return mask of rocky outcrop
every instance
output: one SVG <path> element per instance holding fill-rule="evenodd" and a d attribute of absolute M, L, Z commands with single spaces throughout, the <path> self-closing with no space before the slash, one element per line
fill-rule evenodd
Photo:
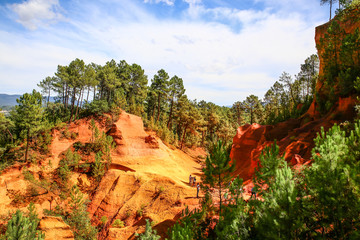
<path fill-rule="evenodd" d="M 318 110 L 319 110 L 319 105 L 323 104 L 329 100 L 335 106 L 328 112 L 337 112 L 333 109 L 343 106 L 345 101 L 351 100 L 347 97 L 344 98 L 344 94 L 342 89 L 344 85 L 349 86 L 353 83 L 345 82 L 344 77 L 338 77 L 339 72 L 346 72 L 351 68 L 353 69 L 358 68 L 360 59 L 359 56 L 360 49 L 355 47 L 350 50 L 349 46 L 359 44 L 359 41 L 355 35 L 353 35 L 352 39 L 357 39 L 355 42 L 347 43 L 347 47 L 343 48 L 343 40 L 349 37 L 350 34 L 353 34 L 360 29 L 360 9 L 358 5 L 344 11 L 343 13 L 336 16 L 330 21 L 315 28 L 315 40 L 320 62 L 319 71 L 319 77 L 315 87 L 316 93 L 317 93 L 312 104 L 306 113 L 313 118 L 318 119 L 322 117 Z M 356 113 L 352 107 L 352 111 L 344 111 L 349 115 L 343 116 L 343 119 L 352 119 Z M 337 67 L 330 71 L 328 75 L 324 73 L 328 65 L 333 65 Z M 346 106 L 354 106 L 355 102 L 354 96 L 351 104 L 345 103 Z M 343 49 L 348 49 L 346 53 L 344 55 Z M 329 74 L 331 76 L 331 81 L 327 79 Z M 357 77 L 351 77 L 354 79 L 346 81 L 354 81 Z M 354 94 L 354 91 L 349 91 L 349 94 Z M 346 63 L 343 61 L 349 61 Z"/>
<path fill-rule="evenodd" d="M 145 143 L 150 144 L 148 145 L 152 148 L 156 148 L 155 149 L 159 148 L 159 144 L 155 137 L 151 135 L 147 135 L 149 136 L 145 137 Z"/>
<path fill-rule="evenodd" d="M 255 123 L 251 125 L 245 125 L 238 128 L 237 133 L 233 139 L 233 145 L 231 151 L 230 157 L 235 161 L 236 165 L 235 175 L 239 176 L 245 180 L 251 179 L 258 164 L 260 155 L 264 148 L 276 142 L 279 147 L 280 155 L 284 155 L 286 161 L 294 165 L 298 164 L 300 162 L 308 162 L 311 158 L 311 151 L 314 146 L 314 139 L 323 126 L 326 131 L 337 121 L 325 118 L 304 123 L 304 118 L 293 119 L 274 125 L 260 125 Z"/>
<path fill-rule="evenodd" d="M 113 139 L 117 146 L 118 145 L 124 145 L 125 143 L 123 138 L 122 133 L 118 128 L 116 124 L 113 124 L 111 128 L 106 134 L 112 137 Z"/>
<path fill-rule="evenodd" d="M 326 35 L 331 23 L 330 22 L 316 28 L 316 32 L 315 39 L 320 59 L 319 79 L 316 86 L 317 95 L 306 113 L 298 119 L 293 119 L 271 126 L 262 126 L 258 124 L 246 125 L 238 128 L 237 133 L 234 138 L 231 153 L 231 157 L 236 163 L 236 174 L 246 180 L 251 179 L 254 173 L 255 168 L 259 161 L 259 157 L 263 149 L 276 141 L 280 148 L 280 154 L 284 156 L 286 161 L 295 166 L 303 164 L 309 164 L 312 156 L 311 150 L 314 146 L 314 139 L 323 127 L 326 132 L 333 124 L 353 119 L 356 115 L 354 107 L 356 103 L 356 96 L 340 97 L 338 99 L 327 113 L 320 114 L 318 110 L 318 96 L 324 103 L 324 99 L 329 98 L 329 89 L 333 88 L 335 93 L 339 91 L 339 85 L 335 82 L 326 90 L 323 86 L 326 80 L 323 75 L 325 67 L 324 56 L 324 46 L 321 39 Z M 360 28 L 360 9 L 356 8 L 348 11 L 346 15 L 340 15 L 331 20 L 339 24 L 341 34 L 337 35 L 336 43 L 337 43 L 336 49 L 339 51 L 343 39 L 349 34 Z M 331 60 L 340 65 L 340 57 Z"/>
<path fill-rule="evenodd" d="M 61 217 L 59 217 L 47 216 L 42 218 L 39 224 L 39 229 L 45 233 L 45 240 L 55 240 L 53 239 L 60 240 L 69 240 L 74 239 L 74 235 L 69 226 L 63 221 Z"/>

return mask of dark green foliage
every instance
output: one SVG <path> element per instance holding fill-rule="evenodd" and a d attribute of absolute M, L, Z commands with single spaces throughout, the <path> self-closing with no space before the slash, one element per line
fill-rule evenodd
<path fill-rule="evenodd" d="M 157 231 L 152 229 L 150 221 L 147 218 L 146 221 L 145 232 L 141 234 L 140 235 L 136 233 L 135 236 L 137 236 L 137 239 L 144 240 L 156 240 L 160 239 L 160 236 L 157 235 Z"/>
<path fill-rule="evenodd" d="M 258 191 L 260 200 L 252 200 L 245 202 L 240 198 L 236 201 L 230 201 L 228 205 L 224 207 L 215 229 L 216 239 L 358 239 L 360 229 L 360 187 L 360 122 L 348 125 L 344 129 L 336 125 L 327 132 L 323 130 L 315 140 L 315 146 L 313 150 L 314 163 L 310 166 L 305 166 L 301 172 L 295 171 L 288 166 L 283 157 L 278 157 L 279 147 L 275 144 L 265 149 L 261 155 L 259 167 L 257 169 L 255 182 L 259 188 Z M 203 204 L 202 209 L 185 215 L 180 222 L 175 225 L 169 235 L 181 239 L 212 239 L 212 235 L 201 235 L 209 231 L 201 227 L 202 213 L 207 212 L 209 205 Z M 236 199 L 238 195 L 236 191 L 242 183 L 240 179 L 234 179 L 230 187 L 231 196 Z"/>
<path fill-rule="evenodd" d="M 263 108 L 260 101 L 258 97 L 254 95 L 249 95 L 243 103 L 245 110 L 249 116 L 250 118 L 250 124 L 255 123 L 255 122 L 259 123 L 263 120 L 262 119 Z"/>
<path fill-rule="evenodd" d="M 27 161 L 28 155 L 29 146 L 30 138 L 32 137 L 41 129 L 42 125 L 43 112 L 42 103 L 42 97 L 40 93 L 34 90 L 31 94 L 26 93 L 16 100 L 19 105 L 15 106 L 15 111 L 13 111 L 11 117 L 15 124 L 17 130 L 22 139 L 26 139 L 26 144 L 25 161 Z"/>
<path fill-rule="evenodd" d="M 7 229 L 5 235 L 6 239 L 9 240 L 41 240 L 45 238 L 45 235 L 41 232 L 37 230 L 37 227 L 40 221 L 35 211 L 35 208 L 33 203 L 31 203 L 28 208 L 29 212 L 28 216 L 26 216 L 19 210 L 17 210 L 10 220 L 7 225 Z"/>
<path fill-rule="evenodd" d="M 173 227 L 170 233 L 169 239 L 172 240 L 190 240 L 194 239 L 195 232 L 193 230 L 194 226 L 193 223 L 183 222 L 180 224 L 181 223 L 176 223 Z"/>
<path fill-rule="evenodd" d="M 236 205 L 230 205 L 225 208 L 222 218 L 216 226 L 216 235 L 218 239 L 227 239 L 231 240 L 244 239 L 250 239 L 250 231 L 249 212 L 248 207 L 245 202 L 241 199 Z"/>
<path fill-rule="evenodd" d="M 314 140 L 316 145 L 313 151 L 314 164 L 306 172 L 305 178 L 308 189 L 308 193 L 311 197 L 308 204 L 312 207 L 318 221 L 309 223 L 319 230 L 311 233 L 313 237 L 321 235 L 330 238 L 342 238 L 345 236 L 353 236 L 360 228 L 360 223 L 354 219 L 359 219 L 360 215 L 360 193 L 359 188 L 360 180 L 359 176 L 360 170 L 360 164 L 359 160 L 360 152 L 360 133 L 359 122 L 354 124 L 354 129 L 347 133 L 336 125 L 326 133 L 322 130 L 321 134 Z"/>
<path fill-rule="evenodd" d="M 236 204 L 234 205 L 238 205 L 240 200 L 240 203 L 243 199 L 242 200 L 243 190 L 243 179 L 240 179 L 238 176 L 231 181 L 230 187 L 229 185 L 229 190 L 233 199 L 233 202 L 231 202 Z"/>
<path fill-rule="evenodd" d="M 284 163 L 284 157 L 279 157 L 279 147 L 276 143 L 276 141 L 270 146 L 265 148 L 262 152 L 259 158 L 258 166 L 257 166 L 255 174 L 254 183 L 258 184 L 259 186 L 265 184 L 270 185 L 270 184 L 275 176 L 276 172 L 276 170 L 280 168 Z"/>
<path fill-rule="evenodd" d="M 92 174 L 98 182 L 99 182 L 105 173 L 105 165 L 102 161 L 102 154 L 101 152 L 97 152 L 95 157 L 95 161 L 92 167 Z"/>
<path fill-rule="evenodd" d="M 109 112 L 110 109 L 107 101 L 105 100 L 97 100 L 87 103 L 84 104 L 84 109 L 83 116 L 97 115 L 101 115 L 106 112 Z"/>
<path fill-rule="evenodd" d="M 63 182 L 66 183 L 70 175 L 71 171 L 78 169 L 79 162 L 81 159 L 81 157 L 77 152 L 73 152 L 69 149 L 68 149 L 64 156 L 60 161 L 59 163 L 59 167 L 57 170 L 58 175 Z"/>
<path fill-rule="evenodd" d="M 300 200 L 297 200 L 299 193 L 296 187 L 295 176 L 291 169 L 287 165 L 283 160 L 282 167 L 275 170 L 274 178 L 270 183 L 269 189 L 265 191 L 263 195 L 264 201 L 261 205 L 260 203 L 256 209 L 255 223 L 256 221 L 255 230 L 258 237 L 265 239 L 295 239 L 298 237 L 298 233 L 303 224 L 300 205 L 299 206 Z"/>
<path fill-rule="evenodd" d="M 83 198 L 83 194 L 80 191 L 76 185 L 72 187 L 70 194 L 71 199 L 70 206 L 70 210 L 69 215 L 65 218 L 66 224 L 67 222 L 74 233 L 75 239 L 80 240 L 92 240 L 96 239 L 97 231 L 95 227 L 91 225 L 89 214 L 86 210 L 86 204 Z"/>
<path fill-rule="evenodd" d="M 230 157 L 230 147 L 225 145 L 219 140 L 215 145 L 210 153 L 207 157 L 205 162 L 205 166 L 202 170 L 204 173 L 204 178 L 202 179 L 204 184 L 208 184 L 212 187 L 217 187 L 219 191 L 220 204 L 220 208 L 219 215 L 221 215 L 222 199 L 223 192 L 222 191 L 229 183 L 232 177 L 230 174 L 234 171 L 235 164 Z"/>

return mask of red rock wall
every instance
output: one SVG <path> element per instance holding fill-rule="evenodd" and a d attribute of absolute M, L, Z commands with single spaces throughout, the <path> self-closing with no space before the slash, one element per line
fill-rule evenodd
<path fill-rule="evenodd" d="M 263 149 L 276 141 L 280 148 L 280 154 L 284 154 L 285 160 L 289 162 L 293 165 L 309 164 L 311 157 L 311 151 L 314 146 L 314 139 L 323 126 L 326 132 L 334 123 L 339 123 L 343 121 L 353 119 L 356 115 L 354 109 L 356 101 L 355 97 L 350 96 L 346 98 L 340 98 L 330 112 L 324 116 L 320 116 L 316 109 L 316 98 L 306 113 L 298 119 L 293 119 L 271 126 L 263 126 L 258 124 L 246 125 L 239 127 L 233 140 L 233 144 L 230 156 L 236 163 L 235 175 L 247 180 L 251 179 L 259 160 L 259 157 Z M 320 46 L 320 40 L 325 34 L 331 22 L 329 22 L 316 28 L 315 40 L 317 45 L 320 62 L 320 66 L 319 75 L 323 74 L 324 64 L 321 55 L 323 51 Z M 349 13 L 355 18 L 348 18 L 348 20 L 340 23 L 341 27 L 344 29 L 345 33 L 351 33 L 360 27 L 360 21 L 354 21 L 360 14 L 360 9 L 355 9 Z M 321 83 L 318 82 L 316 88 L 321 93 Z M 331 21 L 339 21 L 338 17 Z"/>

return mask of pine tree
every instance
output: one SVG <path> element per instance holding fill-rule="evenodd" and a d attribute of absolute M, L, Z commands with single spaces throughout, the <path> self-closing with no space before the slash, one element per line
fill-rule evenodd
<path fill-rule="evenodd" d="M 279 157 L 279 147 L 276 143 L 276 140 L 271 146 L 267 147 L 265 147 L 261 154 L 259 158 L 260 162 L 259 160 L 256 170 L 255 168 L 255 174 L 254 183 L 259 186 L 265 184 L 269 186 L 272 182 L 275 177 L 276 172 L 277 168 L 278 170 L 284 162 L 284 157 L 282 156 Z"/>
<path fill-rule="evenodd" d="M 147 218 L 146 221 L 145 232 L 139 235 L 140 234 L 134 234 L 139 237 L 138 238 L 138 239 L 143 240 L 156 240 L 160 239 L 160 236 L 157 235 L 157 231 L 152 229 L 150 221 Z"/>
<path fill-rule="evenodd" d="M 312 227 L 311 238 L 317 237 L 334 238 L 339 239 L 355 237 L 360 229 L 360 223 L 354 219 L 359 219 L 360 215 L 360 190 L 358 186 L 360 185 L 360 163 L 358 160 L 360 156 L 360 125 L 358 121 L 354 126 L 354 129 L 348 133 L 335 124 L 326 134 L 323 128 L 321 132 L 314 141 L 313 156 L 314 162 L 310 168 L 305 172 L 305 181 L 309 196 L 308 201 L 310 206 L 315 218 L 309 218 L 307 224 Z"/>
<path fill-rule="evenodd" d="M 169 80 L 168 82 L 169 77 L 168 73 L 164 70 L 162 69 L 157 72 L 157 74 L 153 77 L 150 89 L 156 96 L 157 100 L 157 113 L 156 122 L 159 122 L 160 118 L 160 116 L 161 106 L 163 102 L 167 97 L 169 89 L 168 90 Z M 155 116 L 155 110 L 152 115 Z"/>
<path fill-rule="evenodd" d="M 269 181 L 269 188 L 263 194 L 264 202 L 258 206 L 255 214 L 256 216 L 256 221 L 255 230 L 259 238 L 264 239 L 297 239 L 299 230 L 303 225 L 301 210 L 299 203 L 300 200 L 298 191 L 296 185 L 294 174 L 290 168 L 284 160 L 281 161 L 280 168 L 275 169 L 274 178 Z"/>
<path fill-rule="evenodd" d="M 221 216 L 222 201 L 222 197 L 224 188 L 228 185 L 232 177 L 230 174 L 234 171 L 235 165 L 232 161 L 230 157 L 230 148 L 226 146 L 219 140 L 215 145 L 210 153 L 207 157 L 205 162 L 205 166 L 202 170 L 204 173 L 204 178 L 202 179 L 204 184 L 208 184 L 212 187 L 217 187 L 219 192 L 220 205 L 219 210 Z"/>
<path fill-rule="evenodd" d="M 258 97 L 254 95 L 250 95 L 244 100 L 243 105 L 245 108 L 250 117 L 250 124 L 252 124 L 256 122 L 259 123 L 262 121 L 263 108 L 260 101 Z"/>
<path fill-rule="evenodd" d="M 174 102 L 178 100 L 185 92 L 185 89 L 183 85 L 183 80 L 180 78 L 176 76 L 175 76 L 171 78 L 169 82 L 169 89 L 170 107 L 169 117 L 168 121 L 167 126 L 170 130 L 171 121 L 172 123 L 173 113 L 173 108 Z"/>
<path fill-rule="evenodd" d="M 70 195 L 71 200 L 70 205 L 70 211 L 66 221 L 69 225 L 74 233 L 76 239 L 86 239 L 91 240 L 96 239 L 97 231 L 95 227 L 91 225 L 89 214 L 86 210 L 86 206 L 85 201 L 81 192 L 78 187 L 74 185 L 71 190 Z"/>
<path fill-rule="evenodd" d="M 37 226 L 38 226 L 39 220 L 35 214 L 33 208 L 30 208 L 31 212 L 29 213 L 33 214 L 28 217 L 24 216 L 22 212 L 19 210 L 17 210 L 8 223 L 7 228 L 5 235 L 6 239 L 9 240 L 42 240 L 46 237 L 45 236 L 42 232 L 36 230 Z"/>
<path fill-rule="evenodd" d="M 100 181 L 103 176 L 105 173 L 105 167 L 103 162 L 102 161 L 102 152 L 97 152 L 95 156 L 95 161 L 92 167 L 92 175 L 97 179 L 95 180 Z"/>
<path fill-rule="evenodd" d="M 172 228 L 169 234 L 169 240 L 193 240 L 195 236 L 194 228 L 194 227 L 193 223 L 183 222 L 177 222 Z"/>
<path fill-rule="evenodd" d="M 12 116 L 10 116 L 14 119 L 15 125 L 20 131 L 20 132 L 26 139 L 26 143 L 25 162 L 28 158 L 28 153 L 30 138 L 34 136 L 40 129 L 42 124 L 41 124 L 43 116 L 42 97 L 40 93 L 35 90 L 30 94 L 26 93 L 20 97 L 17 101 L 18 105 L 16 106 Z"/>

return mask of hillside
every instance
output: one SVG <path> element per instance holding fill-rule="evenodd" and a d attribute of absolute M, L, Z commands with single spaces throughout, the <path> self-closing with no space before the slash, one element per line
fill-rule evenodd
<path fill-rule="evenodd" d="M 36 213 L 41 220 L 34 226 L 45 233 L 47 239 L 135 239 L 138 232 L 144 232 L 147 220 L 164 240 L 174 224 L 173 240 L 182 235 L 194 239 L 357 239 L 360 226 L 360 191 L 358 187 L 360 183 L 360 122 L 355 121 L 358 116 L 356 108 L 360 91 L 360 11 L 357 7 L 337 15 L 332 21 L 316 28 L 315 40 L 320 61 L 319 76 L 315 69 L 317 56 L 313 55 L 305 61 L 314 60 L 308 67 L 314 71 L 301 71 L 293 82 L 285 72 L 269 90 L 262 101 L 253 94 L 242 102 L 237 102 L 230 108 L 187 98 L 182 80 L 176 76 L 170 79 L 165 70 L 159 70 L 148 87 L 147 78 L 140 66 L 122 61 L 118 64 L 113 60 L 102 67 L 86 67 L 82 60 L 76 59 L 67 66 L 58 67 L 57 78 L 49 78 L 60 102 L 44 106 L 41 94 L 35 91 L 20 98 L 18 107 L 7 117 L 1 113 L 0 164 L 0 236 L 4 234 L 21 210 L 29 218 Z M 198 182 L 206 182 L 197 198 L 197 189 L 189 184 L 189 175 L 196 176 Z M 81 81 L 80 73 L 102 81 L 92 86 L 89 81 Z M 265 157 L 261 158 L 262 151 L 275 143 L 279 146 L 271 149 Z M 90 88 L 94 93 L 94 100 L 88 103 Z M 191 210 L 185 218 L 181 217 L 184 209 Z M 93 74 L 86 74 L 81 69 L 94 70 Z M 77 89 L 72 80 L 84 85 Z M 113 76 L 114 84 L 105 77 Z M 231 146 L 230 159 L 227 146 Z M 206 157 L 206 146 L 210 154 Z M 231 165 L 231 160 L 235 165 L 234 171 Z M 252 123 L 237 127 L 242 123 Z M 132 73 L 125 77 L 124 72 Z M 257 166 L 259 170 L 254 178 Z M 181 218 L 181 224 L 175 223 Z"/>
<path fill-rule="evenodd" d="M 0 106 L 15 106 L 17 104 L 16 99 L 17 99 L 21 96 L 19 95 L 14 95 L 4 94 L 0 94 Z"/>
<path fill-rule="evenodd" d="M 201 168 L 196 154 L 205 155 L 203 151 L 196 151 L 192 153 L 195 157 L 190 156 L 184 152 L 164 145 L 160 139 L 145 132 L 141 118 L 133 115 L 122 112 L 119 118 L 114 124 L 108 133 L 115 139 L 116 147 L 111 153 L 112 161 L 110 168 L 98 184 L 92 177 L 89 170 L 72 172 L 69 178 L 70 185 L 77 184 L 87 196 L 90 201 L 88 208 L 92 223 L 101 226 L 101 218 L 105 216 L 108 220 L 99 235 L 99 239 L 126 239 L 132 237 L 135 231 L 142 231 L 146 219 L 150 219 L 158 224 L 155 227 L 162 236 L 167 229 L 178 217 L 185 206 L 197 206 L 199 201 L 196 197 L 196 189 L 188 184 L 189 175 L 200 176 Z M 18 209 L 26 211 L 26 207 L 30 201 L 34 201 L 39 216 L 43 217 L 43 211 L 53 209 L 58 205 L 66 209 L 69 199 L 62 200 L 59 191 L 46 192 L 37 187 L 38 195 L 29 196 L 29 189 L 36 187 L 31 182 L 24 179 L 24 171 L 28 170 L 39 180 L 53 181 L 57 171 L 62 154 L 79 142 L 85 144 L 89 142 L 92 134 L 89 129 L 90 119 L 82 119 L 68 125 L 68 131 L 78 137 L 71 139 L 64 138 L 61 130 L 54 130 L 53 135 L 53 140 L 50 146 L 50 153 L 48 158 L 43 160 L 40 165 L 18 163 L 2 172 L 0 179 L 1 189 L 0 196 L 1 206 L 0 215 L 4 216 L 9 212 Z M 122 228 L 111 228 L 111 224 L 117 219 L 121 219 L 126 225 Z M 102 131 L 106 130 L 102 120 L 96 124 Z"/>

